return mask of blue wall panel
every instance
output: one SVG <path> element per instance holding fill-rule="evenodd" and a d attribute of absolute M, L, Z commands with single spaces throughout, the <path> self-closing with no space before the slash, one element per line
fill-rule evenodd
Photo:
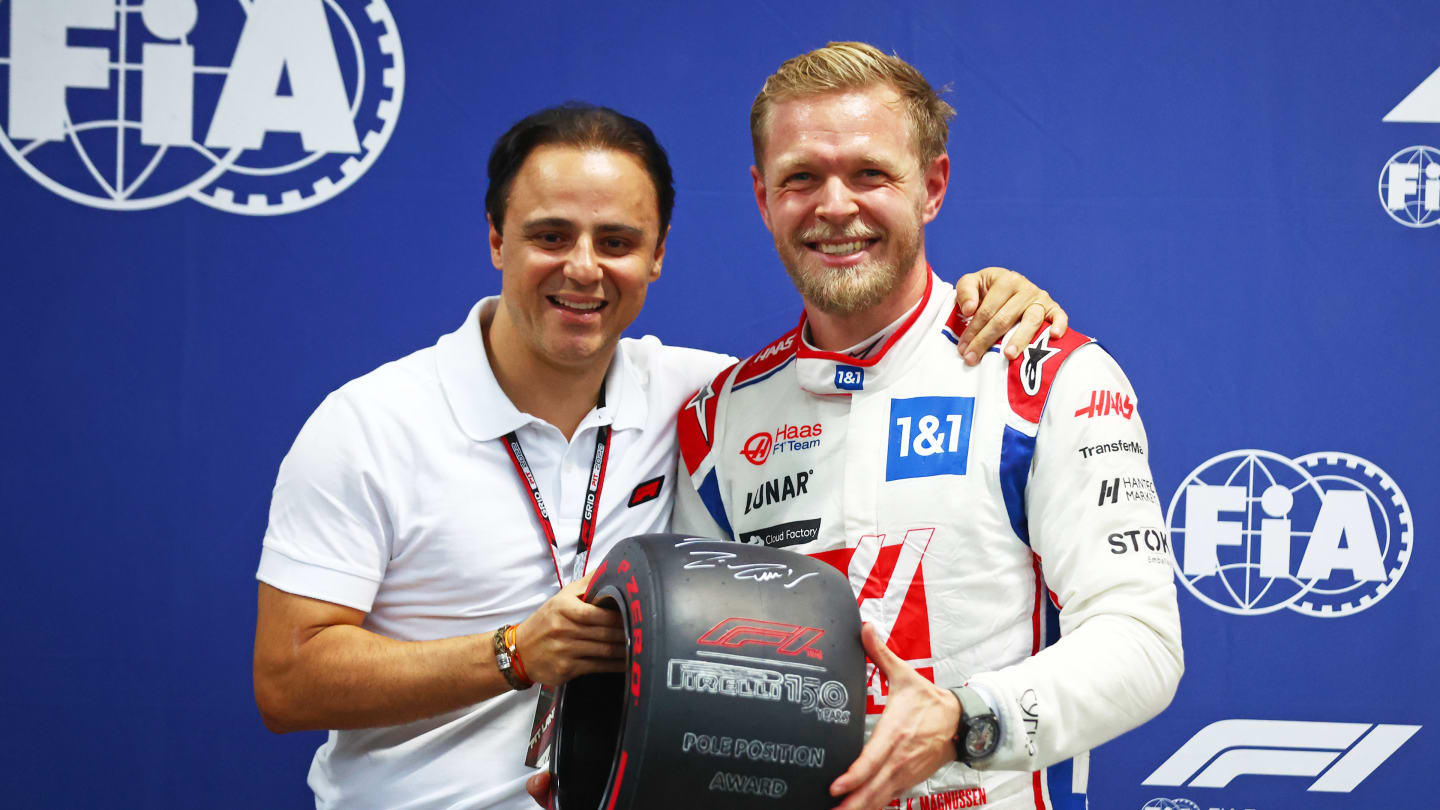
<path fill-rule="evenodd" d="M 675 163 L 679 200 L 665 270 L 634 330 L 683 344 L 747 354 L 792 324 L 799 306 L 750 198 L 747 107 L 763 79 L 784 58 L 832 39 L 863 38 L 906 57 L 951 94 L 953 180 L 943 213 L 927 232 L 932 263 L 947 278 L 992 263 L 1018 268 L 1054 292 L 1082 331 L 1098 336 L 1124 365 L 1142 399 L 1156 479 L 1182 557 L 1187 477 L 1231 451 L 1250 450 L 1297 484 L 1292 568 L 1300 565 L 1323 494 L 1368 485 L 1386 582 L 1259 576 L 1254 545 L 1226 550 L 1227 570 L 1195 578 L 1197 591 L 1252 606 L 1244 616 L 1180 590 L 1189 667 L 1174 705 L 1155 722 L 1098 749 L 1090 775 L 1095 808 L 1335 808 L 1409 806 L 1429 790 L 1440 664 L 1433 628 L 1434 512 L 1438 341 L 1428 317 L 1440 296 L 1440 227 L 1425 206 L 1423 167 L 1406 209 L 1389 215 L 1378 184 L 1391 156 L 1415 146 L 1440 147 L 1440 88 L 1411 123 L 1381 120 L 1440 67 L 1440 7 L 1433 2 L 911 3 L 544 4 L 391 3 L 404 77 L 362 1 L 329 1 L 325 26 L 345 87 L 363 87 L 354 117 L 360 136 L 384 125 L 376 102 L 404 86 L 389 142 L 348 190 L 292 213 L 252 217 L 215 208 L 216 186 L 265 193 L 268 209 L 292 207 L 282 193 L 345 177 L 342 155 L 272 174 L 230 174 L 150 210 L 111 210 L 67 199 L 45 181 L 103 196 L 75 146 L 112 182 L 121 168 L 114 119 L 124 117 L 128 182 L 158 151 L 141 142 L 143 70 L 103 89 L 60 89 L 72 124 L 61 142 L 18 138 L 25 13 L 75 4 L 0 1 L 0 237 L 0 363 L 1 499 L 11 551 L 0 604 L 10 656 L 0 680 L 7 799 L 18 807 L 308 807 L 308 757 L 322 735 L 272 736 L 261 727 L 249 690 L 256 564 L 276 467 L 307 414 L 330 389 L 451 329 L 477 297 L 499 290 L 486 250 L 482 199 L 486 150 L 511 121 L 541 106 L 575 98 L 609 104 L 652 124 Z M 203 142 L 251 5 L 211 0 L 186 36 L 196 61 L 194 139 Z M 176 145 L 116 209 L 197 180 L 212 163 L 199 149 Z M 235 150 L 240 165 L 281 167 L 306 151 L 295 133 L 270 133 L 260 150 Z M 1367 775 L 1357 755 L 1394 726 L 1421 727 Z M 127 1 L 126 62 L 145 44 L 180 45 L 148 31 L 137 0 Z M 121 56 L 119 31 L 75 28 L 62 43 Z M 1309 776 L 1267 775 L 1263 758 L 1329 753 Z M 1293 460 L 1317 451 L 1345 454 L 1318 480 Z M 1171 758 L 1204 728 L 1235 718 L 1267 722 L 1214 727 L 1214 745 Z M 1347 742 L 1323 743 L 1342 723 L 1361 724 Z M 1345 790 L 1318 790 L 1356 768 L 1360 779 Z M 1286 593 L 1317 606 L 1307 613 L 1277 604 Z M 1212 788 L 1228 763 L 1240 774 Z"/>

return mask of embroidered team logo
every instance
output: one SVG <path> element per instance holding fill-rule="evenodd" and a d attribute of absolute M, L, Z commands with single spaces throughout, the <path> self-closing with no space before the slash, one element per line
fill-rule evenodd
<path fill-rule="evenodd" d="M 232 214 L 273 215 L 297 212 L 327 201 L 355 183 L 373 165 L 392 135 L 404 95 L 405 64 L 391 11 L 383 0 L 250 0 L 199 3 L 194 0 L 13 0 L 0 4 L 0 14 L 8 17 L 8 39 L 0 34 L 0 148 L 39 185 L 75 203 L 107 210 L 146 210 L 189 199 Z"/>

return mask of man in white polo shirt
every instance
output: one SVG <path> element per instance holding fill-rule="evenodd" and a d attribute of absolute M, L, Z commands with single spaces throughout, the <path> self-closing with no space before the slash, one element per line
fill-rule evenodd
<path fill-rule="evenodd" d="M 647 285 L 659 276 L 675 191 L 665 154 L 646 125 L 603 108 L 570 105 L 530 115 L 502 137 L 491 154 L 487 204 L 492 262 L 503 272 L 502 295 L 478 302 L 460 327 L 435 345 L 383 366 L 330 394 L 309 419 L 280 468 L 262 554 L 254 667 L 256 698 L 271 730 L 332 729 L 315 756 L 308 779 L 319 807 L 529 807 L 522 764 L 537 705 L 532 683 L 557 684 L 587 672 L 618 671 L 625 643 L 616 615 L 582 602 L 589 571 L 620 538 L 669 529 L 676 458 L 675 412 L 685 397 L 734 358 L 619 337 L 642 308 Z M 993 273 L 967 281 L 974 298 L 987 285 L 1000 322 L 1026 315 L 1030 331 L 1053 302 L 1021 278 Z M 976 340 L 992 341 L 1006 323 L 973 332 Z"/>

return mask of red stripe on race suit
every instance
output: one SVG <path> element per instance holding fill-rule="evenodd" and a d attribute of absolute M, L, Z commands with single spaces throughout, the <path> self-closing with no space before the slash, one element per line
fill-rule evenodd
<path fill-rule="evenodd" d="M 677 436 L 682 456 L 689 473 L 693 474 L 710 451 L 715 437 L 716 419 L 718 408 L 719 393 L 726 379 L 736 366 L 732 364 L 721 372 L 705 387 L 694 393 L 682 403 L 677 418 Z"/>

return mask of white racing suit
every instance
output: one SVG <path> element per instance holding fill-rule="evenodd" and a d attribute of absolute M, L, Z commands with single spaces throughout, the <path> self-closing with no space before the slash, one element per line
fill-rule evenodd
<path fill-rule="evenodd" d="M 924 300 L 863 357 L 822 352 L 805 345 L 805 324 L 722 373 L 681 408 L 679 431 L 685 474 L 678 475 L 675 531 L 783 547 L 824 560 L 848 575 L 863 615 L 901 658 L 941 687 L 971 684 L 989 701 L 1002 725 L 1000 749 L 975 769 L 957 762 L 944 765 L 891 807 L 1085 808 L 1089 749 L 1145 722 L 1169 704 L 1184 666 L 1168 538 L 1147 462 L 1148 445 L 1128 379 L 1103 349 L 1072 329 L 1060 340 L 1043 333 L 1014 362 L 992 349 L 975 368 L 964 365 L 955 347 L 964 322 L 953 307 L 954 288 L 931 275 Z M 888 685 L 874 673 L 867 696 L 867 732 L 884 708 Z"/>

